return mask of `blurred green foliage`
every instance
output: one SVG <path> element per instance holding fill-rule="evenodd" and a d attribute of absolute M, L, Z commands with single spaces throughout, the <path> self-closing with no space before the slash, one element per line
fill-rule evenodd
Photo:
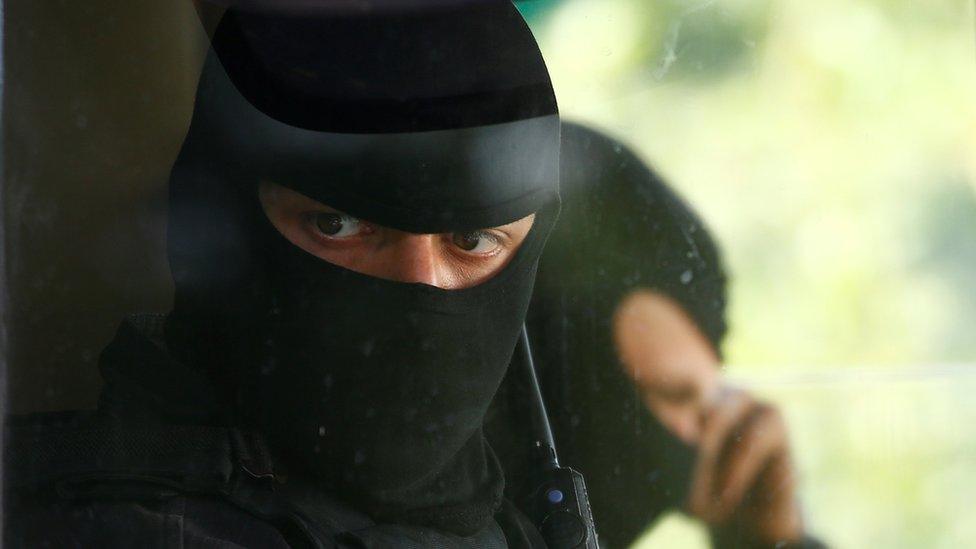
<path fill-rule="evenodd" d="M 550 67 L 563 115 L 606 130 L 631 144 L 700 211 L 721 242 L 732 278 L 730 316 L 732 330 L 725 348 L 731 374 L 783 407 L 791 422 L 811 525 L 839 547 L 976 547 L 976 445 L 976 406 L 967 395 L 976 388 L 976 324 L 976 35 L 971 0 L 702 0 L 529 0 L 520 5 L 535 30 Z M 666 547 L 702 545 L 705 539 L 685 522 L 672 521 L 647 541 Z"/>
<path fill-rule="evenodd" d="M 539 2 L 533 21 L 550 64 L 564 114 L 600 126 L 632 143 L 702 211 L 724 243 L 729 264 L 734 275 L 732 314 L 734 330 L 727 349 L 732 362 L 745 366 L 906 364 L 976 357 L 976 338 L 959 338 L 958 328 L 976 321 L 975 304 L 957 296 L 973 294 L 973 285 L 949 272 L 976 268 L 973 255 L 949 250 L 939 262 L 925 259 L 951 235 L 963 247 L 975 214 L 972 147 L 976 138 L 973 58 L 976 51 L 968 2 L 829 1 L 812 4 L 750 0 L 699 2 L 617 0 Z M 952 215 L 943 215 L 940 203 L 952 203 Z"/>

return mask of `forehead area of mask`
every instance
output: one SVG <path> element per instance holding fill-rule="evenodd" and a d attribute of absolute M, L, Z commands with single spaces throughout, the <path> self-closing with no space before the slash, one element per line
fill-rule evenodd
<path fill-rule="evenodd" d="M 304 18 L 290 13 L 230 11 L 220 23 L 201 76 L 193 119 L 185 147 L 184 160 L 219 168 L 234 184 L 249 185 L 267 179 L 362 219 L 414 233 L 434 233 L 487 228 L 514 222 L 558 200 L 559 119 L 549 76 L 531 32 L 511 2 L 486 3 L 403 11 L 367 10 L 358 15 L 329 10 Z"/>
<path fill-rule="evenodd" d="M 278 10 L 252 12 L 232 10 L 225 15 L 214 35 L 213 48 L 235 85 L 251 104 L 276 119 L 293 126 L 316 130 L 355 133 L 406 132 L 478 126 L 555 114 L 557 109 L 548 72 L 535 39 L 516 8 L 508 1 L 480 1 L 392 11 L 364 4 L 362 10 L 328 8 L 302 14 Z"/>
<path fill-rule="evenodd" d="M 316 133 L 274 143 L 282 148 L 263 158 L 266 162 L 256 173 L 264 173 L 273 181 L 347 213 L 385 226 L 416 233 L 431 233 L 478 229 L 503 225 L 523 218 L 555 200 L 558 171 L 558 121 L 554 116 L 482 127 L 417 133 L 362 135 Z"/>
<path fill-rule="evenodd" d="M 416 233 L 432 233 L 479 229 L 503 225 L 520 219 L 557 200 L 560 120 L 556 114 L 488 125 L 414 132 L 350 133 L 318 131 L 296 127 L 274 119 L 250 104 L 238 91 L 212 54 L 202 75 L 187 154 L 211 162 L 217 160 L 233 168 L 227 175 L 239 180 L 239 185 L 268 180 L 287 187 L 344 212 L 385 226 Z"/>

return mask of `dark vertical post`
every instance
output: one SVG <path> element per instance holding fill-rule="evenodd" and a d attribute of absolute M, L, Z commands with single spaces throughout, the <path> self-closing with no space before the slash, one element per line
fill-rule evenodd
<path fill-rule="evenodd" d="M 4 64 L 6 46 L 5 35 L 5 2 L 0 0 L 0 547 L 2 547 L 2 534 L 4 530 L 4 512 L 3 508 L 4 480 L 3 462 L 2 457 L 4 453 L 4 427 L 6 414 L 7 390 L 7 323 L 6 312 L 9 310 L 7 306 L 6 261 L 6 223 L 5 180 L 6 166 L 4 153 L 6 144 L 2 136 L 6 136 L 4 110 L 5 95 Z"/>

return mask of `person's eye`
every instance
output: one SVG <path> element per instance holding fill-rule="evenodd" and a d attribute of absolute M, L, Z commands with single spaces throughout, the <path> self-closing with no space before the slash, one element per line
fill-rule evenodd
<path fill-rule="evenodd" d="M 492 253 L 498 250 L 501 246 L 501 241 L 499 237 L 487 231 L 472 231 L 461 233 L 453 233 L 452 237 L 452 241 L 455 246 L 467 253 L 484 255 Z"/>
<path fill-rule="evenodd" d="M 346 238 L 358 235 L 364 231 L 364 224 L 358 219 L 346 214 L 335 212 L 315 212 L 310 215 L 310 221 L 314 228 L 322 235 L 331 238 Z"/>

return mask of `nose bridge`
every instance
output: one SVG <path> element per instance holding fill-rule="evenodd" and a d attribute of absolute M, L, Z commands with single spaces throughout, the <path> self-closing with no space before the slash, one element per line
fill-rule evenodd
<path fill-rule="evenodd" d="M 403 282 L 409 282 L 422 283 L 435 286 L 440 286 L 440 281 L 435 235 L 403 233 L 395 245 L 397 258 L 396 267 L 397 271 L 392 277 Z"/>

